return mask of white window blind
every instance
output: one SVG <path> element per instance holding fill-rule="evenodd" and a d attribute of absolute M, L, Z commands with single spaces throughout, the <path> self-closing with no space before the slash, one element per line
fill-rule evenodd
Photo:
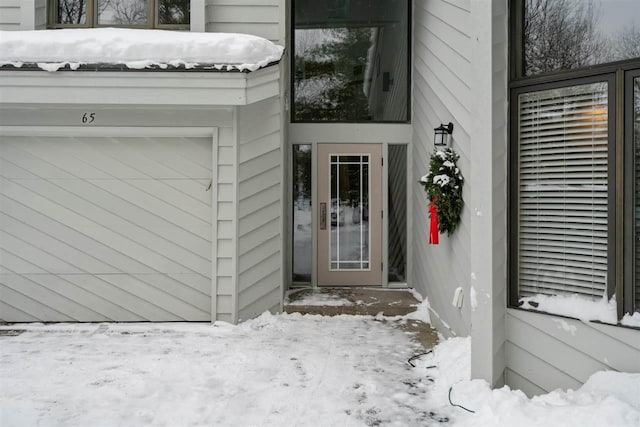
<path fill-rule="evenodd" d="M 608 192 L 608 106 L 607 83 L 603 82 L 521 94 L 518 101 L 519 173 L 518 228 L 518 272 L 519 298 L 541 293 L 551 295 L 576 293 L 600 299 L 605 293 L 607 284 Z"/>

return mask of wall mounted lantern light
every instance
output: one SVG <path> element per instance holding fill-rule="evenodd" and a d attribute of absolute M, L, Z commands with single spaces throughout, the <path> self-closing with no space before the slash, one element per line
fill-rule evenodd
<path fill-rule="evenodd" d="M 442 124 L 438 127 L 434 128 L 434 146 L 446 146 L 450 143 L 451 137 L 453 130 L 453 123 L 449 122 L 448 124 Z"/>

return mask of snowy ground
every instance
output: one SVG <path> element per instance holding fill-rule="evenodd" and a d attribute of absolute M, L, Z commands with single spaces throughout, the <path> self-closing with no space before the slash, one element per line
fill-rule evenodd
<path fill-rule="evenodd" d="M 420 351 L 405 333 L 371 317 L 357 316 L 332 317 L 267 314 L 235 327 L 227 324 L 104 324 L 14 325 L 10 327 L 28 330 L 17 336 L 0 336 L 0 424 L 4 426 L 179 426 L 202 425 L 237 426 L 253 425 L 304 426 L 378 425 L 525 426 L 640 426 L 640 375 L 605 373 L 595 375 L 579 392 L 557 392 L 531 400 L 519 393 L 504 389 L 491 391 L 483 381 L 469 381 L 469 339 L 460 338 L 443 341 L 432 353 L 418 357 L 413 368 L 406 360 Z M 473 414 L 449 404 L 448 393 L 452 385 L 451 401 L 477 412 Z"/>

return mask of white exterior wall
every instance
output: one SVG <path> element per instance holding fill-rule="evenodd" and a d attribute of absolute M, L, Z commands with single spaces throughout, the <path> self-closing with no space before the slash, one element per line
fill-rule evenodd
<path fill-rule="evenodd" d="M 46 0 L 0 0 L 0 30 L 34 30 L 46 28 Z"/>
<path fill-rule="evenodd" d="M 259 36 L 284 46 L 285 40 L 285 0 L 205 0 L 205 32 L 245 33 Z"/>
<path fill-rule="evenodd" d="M 0 30 L 18 30 L 22 29 L 21 24 L 22 17 L 21 16 L 21 0 L 0 0 Z"/>
<path fill-rule="evenodd" d="M 475 189 L 475 183 L 470 180 L 470 147 L 472 123 L 471 104 L 472 66 L 471 20 L 470 1 L 417 0 L 414 7 L 413 70 L 413 173 L 415 181 L 428 172 L 430 155 L 433 151 L 433 129 L 443 123 L 453 122 L 454 126 L 452 147 L 461 155 L 458 165 L 466 179 L 463 190 L 465 202 L 460 226 L 452 237 L 441 236 L 440 244 L 436 246 L 428 244 L 429 223 L 426 193 L 421 185 L 413 185 L 413 286 L 420 292 L 428 297 L 433 310 L 432 321 L 437 329 L 445 335 L 468 335 L 470 331 L 469 289 L 470 285 L 470 225 L 471 215 L 470 196 Z M 451 305 L 455 289 L 461 285 L 464 289 L 465 300 L 461 311 Z"/>
<path fill-rule="evenodd" d="M 413 110 L 414 143 L 413 170 L 416 177 L 427 173 L 430 155 L 433 151 L 433 127 L 451 121 L 454 125 L 452 146 L 460 155 L 459 166 L 465 178 L 463 196 L 465 203 L 460 226 L 452 237 L 442 236 L 438 246 L 428 246 L 428 217 L 424 189 L 416 185 L 413 192 L 414 222 L 413 264 L 414 268 L 414 286 L 428 296 L 433 311 L 432 322 L 445 335 L 473 335 L 472 375 L 498 385 L 504 382 L 504 315 L 506 303 L 506 174 L 507 14 L 506 1 L 464 0 L 451 1 L 423 0 L 415 2 L 414 19 L 414 87 Z M 462 287 L 464 295 L 463 307 L 459 310 L 451 305 L 456 287 Z M 470 292 L 473 286 L 479 305 L 474 311 L 470 306 Z"/>
<path fill-rule="evenodd" d="M 244 320 L 254 317 L 267 310 L 280 311 L 283 292 L 283 274 L 282 270 L 284 241 L 283 234 L 283 166 L 282 161 L 283 139 L 281 124 L 281 104 L 278 98 L 272 98 L 244 107 L 238 107 L 238 160 L 238 241 L 238 306 L 239 320 Z"/>
<path fill-rule="evenodd" d="M 513 309 L 508 309 L 507 313 L 506 370 L 506 383 L 513 388 L 520 389 L 530 396 L 549 392 L 557 388 L 577 388 L 595 372 L 605 370 L 640 373 L 640 331 L 633 329 L 571 319 Z"/>

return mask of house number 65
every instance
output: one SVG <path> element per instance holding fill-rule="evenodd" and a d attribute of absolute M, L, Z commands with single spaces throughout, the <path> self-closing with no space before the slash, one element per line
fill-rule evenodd
<path fill-rule="evenodd" d="M 81 120 L 83 124 L 90 124 L 94 122 L 95 120 L 95 112 L 89 113 L 85 112 L 83 115 Z"/>

